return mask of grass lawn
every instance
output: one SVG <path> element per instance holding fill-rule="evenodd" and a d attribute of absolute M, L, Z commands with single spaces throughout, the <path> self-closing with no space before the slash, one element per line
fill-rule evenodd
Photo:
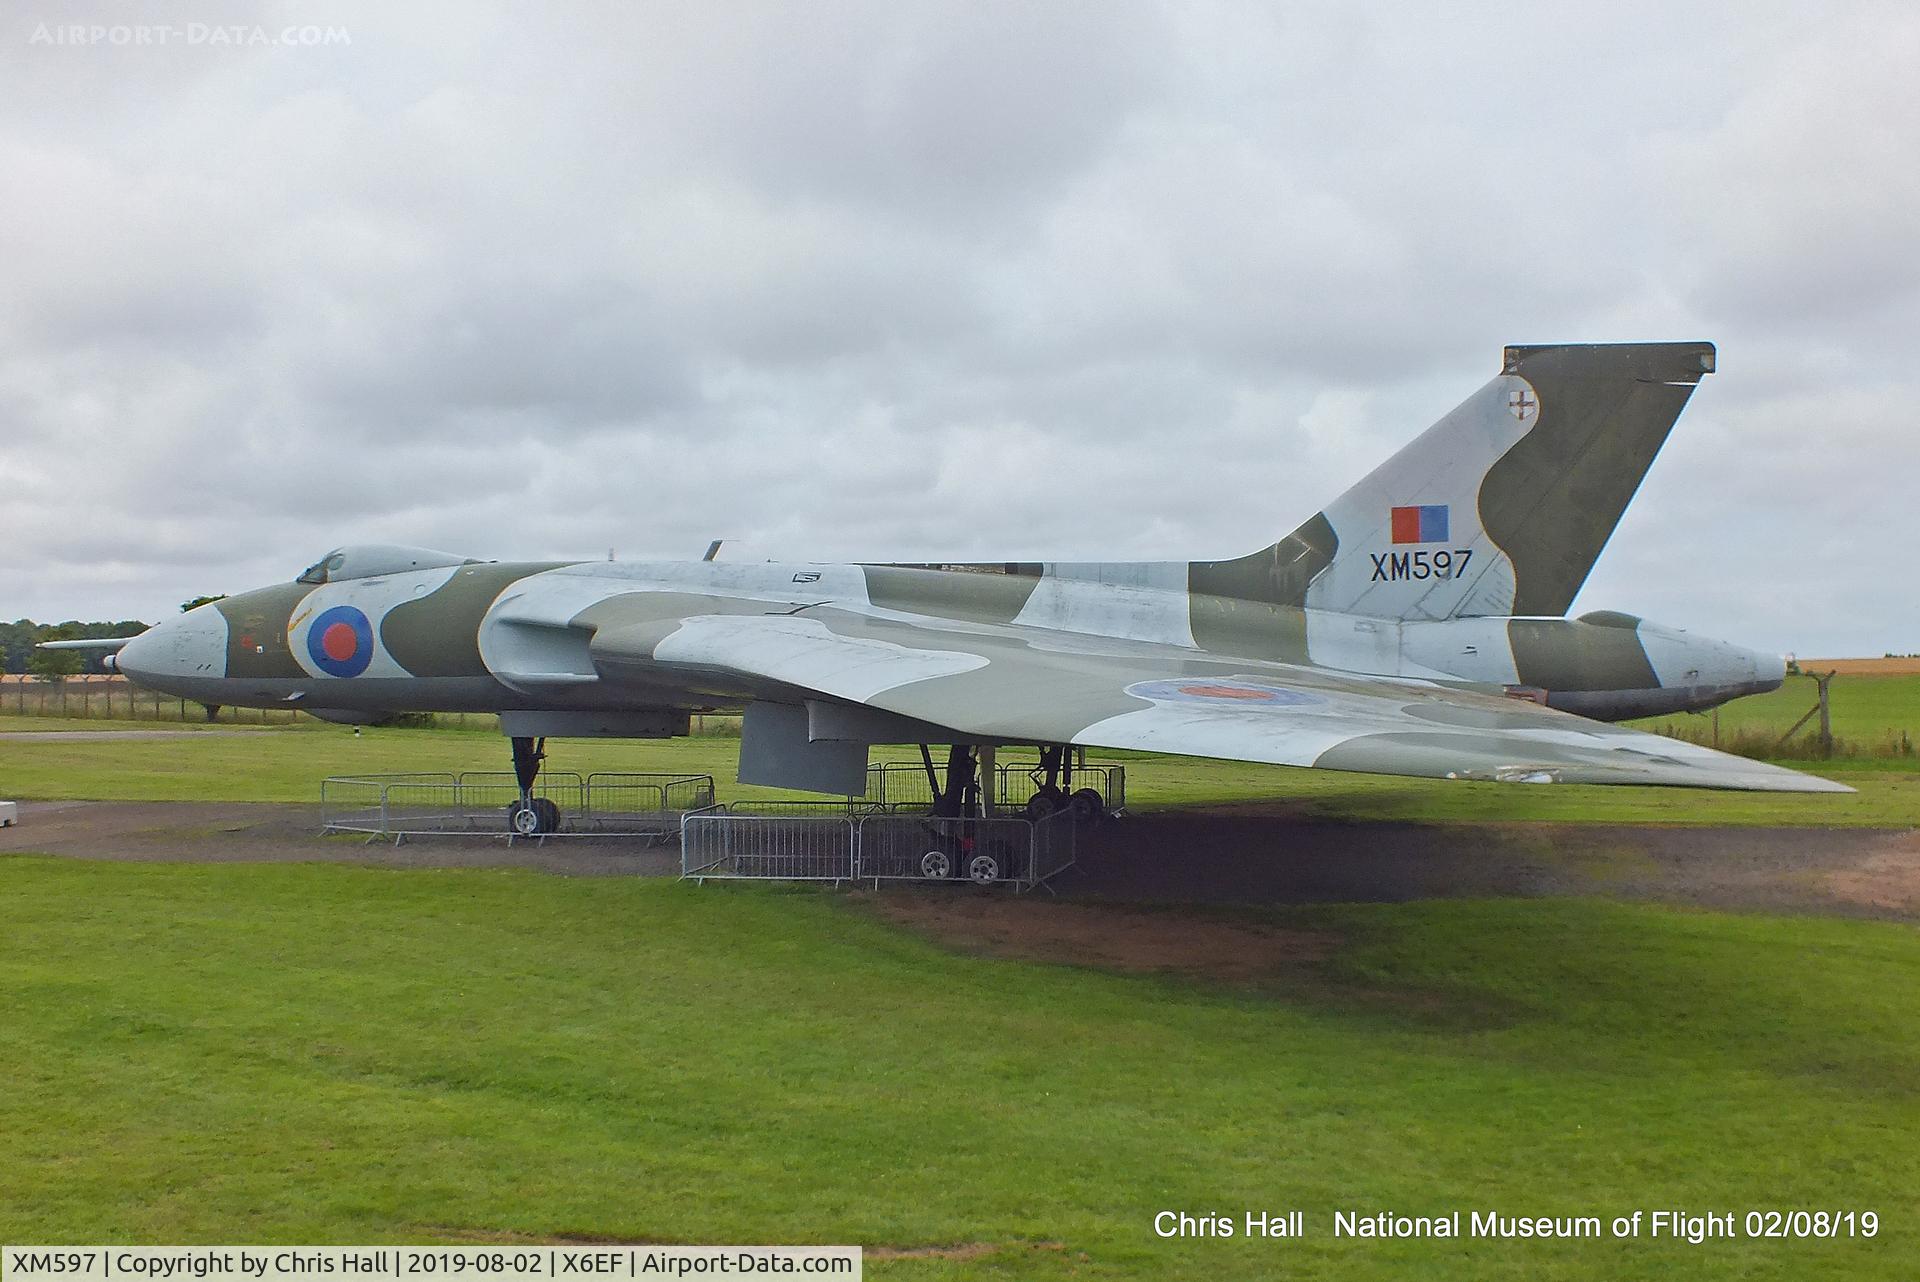
<path fill-rule="evenodd" d="M 1911 741 L 1920 741 L 1920 675 L 1845 675 L 1836 678 L 1831 687 L 1830 710 L 1835 738 L 1867 752 L 1881 751 L 1904 732 Z M 1727 741 L 1746 732 L 1777 740 L 1817 703 L 1816 684 L 1806 676 L 1790 676 L 1779 690 L 1733 701 L 1719 709 L 1721 732 Z M 1632 724 L 1657 733 L 1687 727 L 1703 741 L 1713 713 L 1650 718 Z M 1795 739 L 1810 739 L 1815 724 L 1809 721 Z"/>
<path fill-rule="evenodd" d="M 815 892 L 493 872 L 105 864 L 17 857 L 0 860 L 9 927 L 0 935 L 0 1242 L 372 1242 L 521 1234 L 699 1242 L 844 1242 L 905 1248 L 980 1244 L 977 1259 L 869 1262 L 875 1277 L 1911 1278 L 1919 1271 L 1920 933 L 1892 924 L 1738 916 L 1573 901 L 1451 902 L 1290 910 L 1256 920 L 1333 940 L 1329 954 L 1239 987 L 951 954 L 875 918 L 865 900 Z M 1774 1208 L 1875 1209 L 1881 1236 L 1869 1242 L 1359 1242 L 1331 1237 L 1334 1209 L 1563 1215 Z M 1296 1243 L 1158 1240 L 1151 1217 L 1164 1210 L 1303 1209 L 1310 1236 Z"/>
<path fill-rule="evenodd" d="M 1255 801 L 1278 802 L 1310 818 L 1440 821 L 1569 820 L 1650 823 L 1909 826 L 1920 822 L 1920 761 L 1855 759 L 1820 764 L 1820 770 L 1859 789 L 1853 797 L 1580 786 L 1547 787 L 1418 780 L 1123 753 L 1100 755 L 1127 761 L 1129 803 L 1139 809 Z M 507 768 L 507 746 L 498 735 L 482 731 L 370 729 L 357 736 L 345 728 L 308 723 L 306 728 L 254 730 L 242 735 L 135 741 L 78 742 L 45 736 L 0 741 L 0 796 L 19 799 L 107 798 L 133 800 L 318 801 L 319 779 L 334 774 Z M 668 741 L 554 741 L 548 764 L 551 769 L 689 772 L 713 774 L 725 799 L 774 794 L 736 784 L 737 738 L 694 738 Z M 912 750 L 876 749 L 873 758 L 917 759 Z M 81 729 L 110 729 L 107 722 L 70 722 Z M 0 716 L 0 733 L 14 721 Z"/>
<path fill-rule="evenodd" d="M 1909 675 L 1849 675 L 1836 678 L 1831 687 L 1832 713 L 1836 734 L 1867 740 L 1904 730 L 1920 739 L 1920 677 Z M 1779 691 L 1733 702 L 1722 711 L 1723 725 L 1789 725 L 1816 702 L 1815 684 L 1804 676 L 1790 677 Z"/>

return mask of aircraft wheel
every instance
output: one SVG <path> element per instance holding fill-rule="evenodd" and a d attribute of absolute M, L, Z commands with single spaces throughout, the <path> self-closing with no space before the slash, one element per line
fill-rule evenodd
<path fill-rule="evenodd" d="M 561 813 L 557 803 L 548 798 L 537 798 L 531 804 L 540 821 L 539 832 L 543 834 L 559 832 L 561 825 Z"/>
<path fill-rule="evenodd" d="M 507 820 L 509 831 L 518 836 L 529 837 L 539 835 L 542 831 L 540 813 L 536 807 L 520 800 L 516 800 L 508 807 Z"/>
<path fill-rule="evenodd" d="M 1090 788 L 1082 788 L 1073 793 L 1068 805 L 1074 820 L 1095 823 L 1106 816 L 1104 799 L 1100 793 Z"/>
<path fill-rule="evenodd" d="M 993 884 L 1001 879 L 1002 873 L 1000 862 L 992 854 L 977 854 L 969 862 L 967 870 L 970 880 L 982 886 Z"/>
<path fill-rule="evenodd" d="M 938 850 L 929 850 L 920 860 L 920 869 L 923 876 L 930 879 L 946 879 L 952 874 L 952 864 L 950 858 L 945 852 Z"/>
<path fill-rule="evenodd" d="M 1046 818 L 1067 807 L 1069 803 L 1066 797 L 1057 790 L 1049 791 L 1043 790 L 1035 793 L 1025 804 L 1024 813 L 1028 819 L 1037 822 Z"/>

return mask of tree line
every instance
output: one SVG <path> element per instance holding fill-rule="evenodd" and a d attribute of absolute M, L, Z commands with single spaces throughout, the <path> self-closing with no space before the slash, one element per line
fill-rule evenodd
<path fill-rule="evenodd" d="M 57 624 L 44 624 L 25 618 L 9 623 L 0 623 L 0 668 L 7 673 L 28 673 L 48 677 L 104 672 L 99 654 L 81 651 L 45 651 L 34 649 L 41 641 L 135 636 L 149 626 L 141 621 L 87 622 L 72 620 Z"/>
<path fill-rule="evenodd" d="M 48 651 L 35 648 L 41 641 L 131 637 L 144 632 L 150 625 L 141 620 L 91 621 L 71 620 L 59 623 L 40 623 L 23 617 L 11 623 L 0 622 L 0 671 L 9 674 L 27 673 L 48 679 L 72 675 L 105 673 L 101 654 L 85 651 Z M 185 611 L 223 598 L 219 596 L 204 596 L 182 603 L 181 610 Z"/>

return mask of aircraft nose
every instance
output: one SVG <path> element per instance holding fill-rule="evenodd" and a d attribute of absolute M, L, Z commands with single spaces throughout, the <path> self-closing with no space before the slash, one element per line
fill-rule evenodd
<path fill-rule="evenodd" d="M 117 668 L 136 683 L 162 692 L 190 695 L 195 691 L 189 683 L 225 677 L 228 630 L 225 618 L 211 603 L 159 624 L 128 642 L 117 654 Z"/>

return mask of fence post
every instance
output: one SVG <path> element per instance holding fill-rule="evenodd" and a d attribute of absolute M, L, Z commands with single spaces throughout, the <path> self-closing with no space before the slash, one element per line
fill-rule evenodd
<path fill-rule="evenodd" d="M 1815 676 L 1818 692 L 1819 722 L 1819 740 L 1822 758 L 1831 758 L 1833 749 L 1833 740 L 1830 722 L 1830 701 L 1829 692 L 1830 684 L 1838 670 L 1828 672 L 1825 676 Z"/>

